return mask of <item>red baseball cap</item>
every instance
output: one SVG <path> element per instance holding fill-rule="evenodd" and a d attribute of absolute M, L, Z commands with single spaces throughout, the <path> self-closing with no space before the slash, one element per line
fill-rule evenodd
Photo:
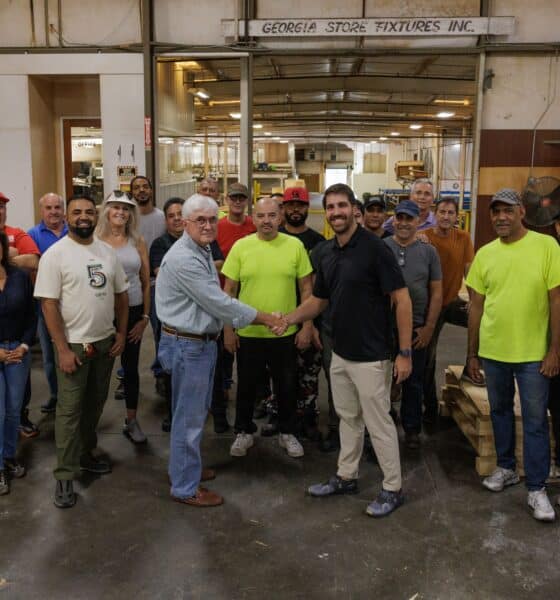
<path fill-rule="evenodd" d="M 1 192 L 0 193 L 0 202 L 6 203 L 10 201 L 10 199 Z"/>
<path fill-rule="evenodd" d="M 309 202 L 309 195 L 307 189 L 302 187 L 291 187 L 284 190 L 283 202 L 297 201 L 308 204 Z"/>

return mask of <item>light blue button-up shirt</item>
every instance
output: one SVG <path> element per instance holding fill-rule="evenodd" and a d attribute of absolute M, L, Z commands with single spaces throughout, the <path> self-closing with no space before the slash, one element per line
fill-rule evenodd
<path fill-rule="evenodd" d="M 242 328 L 248 325 L 256 318 L 257 310 L 229 296 L 221 290 L 217 273 L 209 247 L 202 247 L 195 243 L 185 231 L 182 236 L 165 255 L 160 267 L 156 281 L 156 310 L 159 320 L 164 324 L 179 331 L 200 334 L 216 334 L 220 332 L 224 322 L 236 328 Z"/>

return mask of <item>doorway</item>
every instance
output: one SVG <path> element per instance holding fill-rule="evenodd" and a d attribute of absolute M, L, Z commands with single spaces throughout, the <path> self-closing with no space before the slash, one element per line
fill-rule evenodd
<path fill-rule="evenodd" d="M 100 118 L 73 118 L 63 120 L 64 172 L 66 195 L 83 194 L 91 196 L 98 205 L 103 201 L 104 196 L 102 151 L 103 139 Z"/>
<path fill-rule="evenodd" d="M 347 168 L 325 168 L 325 189 L 336 183 L 347 183 Z"/>

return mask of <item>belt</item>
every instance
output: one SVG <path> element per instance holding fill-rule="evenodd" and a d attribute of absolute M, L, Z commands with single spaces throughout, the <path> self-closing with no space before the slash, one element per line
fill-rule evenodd
<path fill-rule="evenodd" d="M 216 341 L 219 337 L 220 333 L 214 334 L 200 334 L 182 331 L 175 329 L 164 324 L 162 324 L 162 331 L 171 335 L 181 338 L 199 340 L 207 342 L 210 341 Z"/>

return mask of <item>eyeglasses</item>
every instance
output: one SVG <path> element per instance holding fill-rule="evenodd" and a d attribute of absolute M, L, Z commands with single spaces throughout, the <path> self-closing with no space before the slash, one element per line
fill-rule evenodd
<path fill-rule="evenodd" d="M 406 251 L 403 247 L 398 250 L 398 265 L 403 268 L 406 264 Z"/>
<path fill-rule="evenodd" d="M 198 217 L 195 219 L 187 219 L 188 221 L 196 224 L 199 228 L 203 228 L 207 225 L 211 226 L 212 227 L 217 225 L 218 219 L 217 217 L 211 217 L 207 218 L 203 217 Z"/>

